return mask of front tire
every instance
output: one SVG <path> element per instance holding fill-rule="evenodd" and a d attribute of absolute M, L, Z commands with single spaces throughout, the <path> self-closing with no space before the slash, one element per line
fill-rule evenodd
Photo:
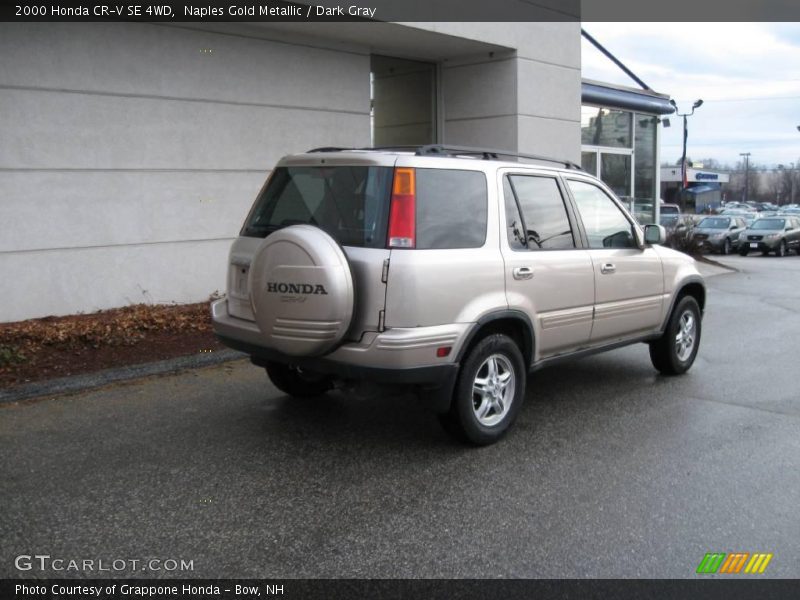
<path fill-rule="evenodd" d="M 650 355 L 653 366 L 664 375 L 678 375 L 686 372 L 692 366 L 698 350 L 701 336 L 701 315 L 699 306 L 695 298 L 691 296 L 683 296 L 674 308 L 664 333 L 658 340 L 650 343 Z"/>
<path fill-rule="evenodd" d="M 729 238 L 726 238 L 723 245 L 722 252 L 723 255 L 727 255 L 731 254 L 731 251 L 732 247 L 731 242 Z"/>
<path fill-rule="evenodd" d="M 777 250 L 776 251 L 776 256 L 781 257 L 785 257 L 787 252 L 787 248 L 785 240 L 782 240 Z"/>
<path fill-rule="evenodd" d="M 464 441 L 477 445 L 489 445 L 499 440 L 513 424 L 520 410 L 524 398 L 527 373 L 522 355 L 516 343 L 506 335 L 492 334 L 479 341 L 463 361 L 460 369 L 450 410 L 439 418 L 447 431 Z"/>
<path fill-rule="evenodd" d="M 269 362 L 265 368 L 270 379 L 277 389 L 291 396 L 305 398 L 319 396 L 331 389 L 333 381 L 330 376 L 304 370 L 279 363 Z"/>

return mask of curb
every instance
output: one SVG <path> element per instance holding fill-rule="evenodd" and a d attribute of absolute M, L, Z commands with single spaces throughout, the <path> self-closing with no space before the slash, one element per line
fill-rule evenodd
<path fill-rule="evenodd" d="M 215 365 L 248 357 L 243 353 L 228 349 L 216 352 L 179 357 L 154 362 L 108 369 L 95 372 L 20 385 L 8 390 L 0 390 L 0 404 L 15 402 L 47 395 L 55 395 L 78 392 L 100 387 L 112 383 L 156 375 L 171 374 L 190 369 Z"/>

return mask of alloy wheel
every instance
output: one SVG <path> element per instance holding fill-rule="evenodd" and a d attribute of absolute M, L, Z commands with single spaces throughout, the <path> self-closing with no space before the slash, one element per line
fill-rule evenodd
<path fill-rule="evenodd" d="M 680 318 L 678 331 L 675 338 L 676 348 L 676 354 L 679 360 L 683 362 L 687 360 L 691 355 L 694 348 L 697 331 L 697 326 L 694 314 L 689 310 L 685 310 Z"/>
<path fill-rule="evenodd" d="M 501 421 L 509 411 L 514 398 L 516 382 L 513 366 L 507 357 L 501 354 L 492 354 L 485 360 L 477 371 L 473 383 L 473 411 L 476 418 L 481 425 L 488 427 L 495 425 Z"/>

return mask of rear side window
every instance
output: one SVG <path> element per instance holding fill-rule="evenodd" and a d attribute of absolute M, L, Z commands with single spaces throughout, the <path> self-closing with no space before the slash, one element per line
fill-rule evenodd
<path fill-rule="evenodd" d="M 423 169 L 417 168 L 416 176 L 416 249 L 472 248 L 483 246 L 486 237 L 488 204 L 486 178 L 482 172 L 461 170 Z"/>
<path fill-rule="evenodd" d="M 504 189 L 509 245 L 514 249 L 525 247 L 532 250 L 543 249 L 570 249 L 575 247 L 574 238 L 564 202 L 556 180 L 550 177 L 519 175 L 512 175 L 506 178 Z"/>
<path fill-rule="evenodd" d="M 375 248 L 385 248 L 388 219 L 388 211 L 393 171 L 391 167 L 338 166 L 334 167 L 284 167 L 276 168 L 266 186 L 259 195 L 242 231 L 242 235 L 252 237 L 265 237 L 275 230 L 295 224 L 310 224 L 323 229 L 342 245 Z"/>

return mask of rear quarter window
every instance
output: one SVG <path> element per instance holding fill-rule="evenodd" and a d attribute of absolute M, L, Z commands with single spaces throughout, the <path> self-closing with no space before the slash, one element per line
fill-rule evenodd
<path fill-rule="evenodd" d="M 487 181 L 483 172 L 462 170 L 432 169 L 416 169 L 416 248 L 423 249 L 471 248 L 483 246 L 486 238 L 488 205 L 487 194 Z"/>

